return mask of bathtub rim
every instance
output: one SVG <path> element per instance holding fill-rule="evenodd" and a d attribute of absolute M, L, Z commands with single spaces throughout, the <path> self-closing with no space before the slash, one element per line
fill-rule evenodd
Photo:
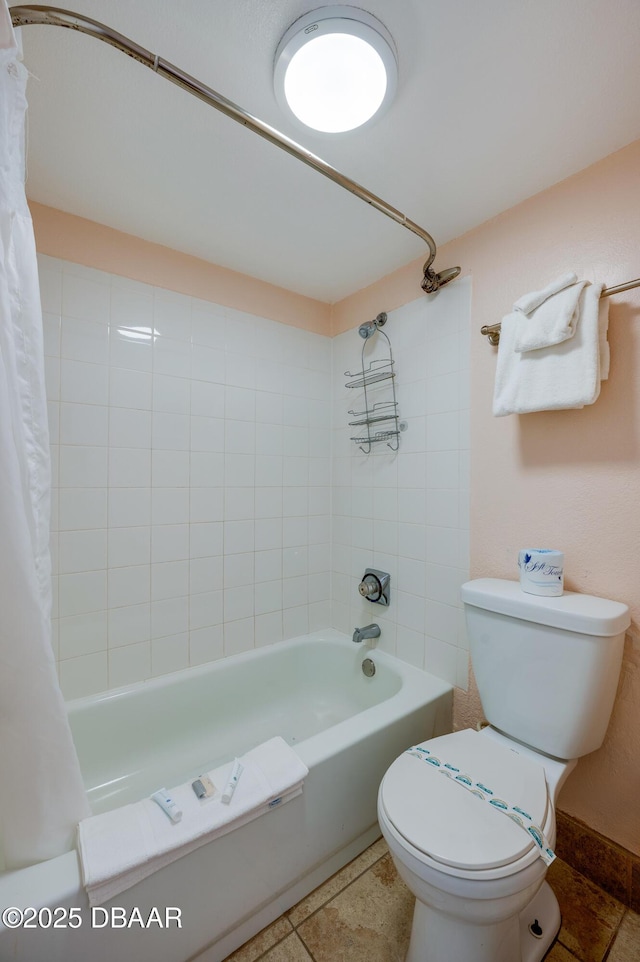
<path fill-rule="evenodd" d="M 173 684 L 223 672 L 232 662 L 234 666 L 257 661 L 273 654 L 317 643 L 334 645 L 364 659 L 368 657 L 384 666 L 399 678 L 399 688 L 395 693 L 333 725 L 297 743 L 294 748 L 308 767 L 322 762 L 334 752 L 336 744 L 354 744 L 373 732 L 383 729 L 391 719 L 403 718 L 418 709 L 425 702 L 425 688 L 429 687 L 429 699 L 433 700 L 454 692 L 451 684 L 423 669 L 418 668 L 381 649 L 355 645 L 349 636 L 335 629 L 322 629 L 315 632 L 249 650 L 196 666 L 192 666 L 146 680 L 68 701 L 67 709 L 70 714 L 80 713 L 83 709 L 125 698 L 134 698 L 138 692 L 161 692 Z M 332 733 L 331 739 L 326 738 L 328 730 Z"/>
<path fill-rule="evenodd" d="M 267 657 L 271 653 L 283 651 L 316 642 L 338 643 L 340 647 L 349 647 L 355 651 L 363 653 L 363 657 L 378 659 L 392 671 L 400 676 L 403 682 L 410 679 L 415 672 L 427 676 L 441 683 L 445 691 L 452 691 L 453 685 L 424 669 L 418 668 L 378 647 L 368 648 L 361 644 L 356 646 L 348 635 L 335 629 L 321 629 L 314 632 L 250 649 L 228 656 L 224 656 L 202 664 L 183 668 L 149 678 L 64 701 L 69 713 L 97 704 L 128 696 L 133 696 L 136 692 L 160 690 L 173 683 L 220 672 L 232 662 L 237 665 Z"/>

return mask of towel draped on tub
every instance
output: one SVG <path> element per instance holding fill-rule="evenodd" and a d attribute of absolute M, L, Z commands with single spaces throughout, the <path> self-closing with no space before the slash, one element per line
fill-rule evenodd
<path fill-rule="evenodd" d="M 278 736 L 244 754 L 241 759 L 244 769 L 230 804 L 223 804 L 219 794 L 205 801 L 198 801 L 189 781 L 168 791 L 183 815 L 181 821 L 173 824 L 163 810 L 149 798 L 82 820 L 78 827 L 78 848 L 82 865 L 84 883 L 91 906 L 104 903 L 165 866 L 212 840 L 245 824 L 301 794 L 308 770 L 297 754 Z M 232 762 L 207 773 L 217 788 L 223 790 L 233 766 Z"/>

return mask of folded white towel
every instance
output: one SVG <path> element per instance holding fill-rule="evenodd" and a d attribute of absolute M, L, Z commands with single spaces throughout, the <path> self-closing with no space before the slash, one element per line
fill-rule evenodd
<path fill-rule="evenodd" d="M 534 311 L 547 299 L 565 288 L 577 282 L 577 277 L 574 272 L 569 272 L 562 275 L 544 288 L 524 295 L 517 300 L 512 307 L 514 311 L 519 311 L 526 315 L 530 315 Z"/>
<path fill-rule="evenodd" d="M 555 346 L 519 354 L 514 348 L 519 326 L 530 322 L 517 310 L 502 319 L 493 404 L 493 415 L 499 417 L 514 413 L 523 414 L 537 411 L 579 408 L 594 402 L 599 395 L 601 378 L 608 373 L 608 347 L 606 343 L 607 303 L 599 298 L 603 284 L 588 284 L 582 291 L 579 307 L 580 315 L 574 336 Z"/>
<path fill-rule="evenodd" d="M 219 796 L 203 801 L 197 800 L 190 781 L 168 791 L 183 813 L 181 821 L 173 824 L 163 810 L 149 798 L 81 821 L 78 827 L 78 848 L 82 865 L 84 883 L 92 906 L 106 902 L 156 871 L 217 837 L 227 833 L 301 794 L 303 781 L 309 771 L 297 754 L 279 736 L 246 753 L 241 759 L 244 769 L 229 805 L 222 803 Z M 224 787 L 234 763 L 229 763 L 209 773 L 209 777 L 221 791 Z"/>
<path fill-rule="evenodd" d="M 514 346 L 515 351 L 524 352 L 537 350 L 558 344 L 574 336 L 579 316 L 579 304 L 582 291 L 586 285 L 587 281 L 581 281 L 568 286 L 545 299 L 527 318 L 526 322 L 518 325 Z"/>

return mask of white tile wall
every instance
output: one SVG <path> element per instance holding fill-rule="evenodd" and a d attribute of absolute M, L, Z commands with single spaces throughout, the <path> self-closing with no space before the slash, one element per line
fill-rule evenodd
<path fill-rule="evenodd" d="M 467 688 L 468 652 L 458 588 L 468 577 L 469 419 L 468 415 L 470 278 L 462 278 L 430 298 L 423 297 L 391 313 L 385 328 L 393 348 L 400 415 L 408 423 L 396 455 L 382 442 L 367 456 L 349 439 L 355 429 L 347 427 L 348 411 L 362 406 L 362 392 L 346 389 L 344 371 L 358 371 L 363 343 L 354 329 L 333 339 L 333 400 L 332 624 L 350 634 L 356 626 L 378 621 L 382 629 L 380 647 L 461 687 Z M 389 571 L 392 576 L 392 601 L 388 609 L 361 599 L 356 588 L 367 566 Z M 367 361 L 383 348 L 381 336 L 367 342 Z M 372 400 L 384 399 L 390 382 L 382 382 Z"/>
<path fill-rule="evenodd" d="M 401 415 L 408 425 L 396 455 L 383 445 L 365 457 L 349 439 L 348 410 L 359 400 L 344 388 L 343 371 L 358 369 L 362 342 L 354 329 L 333 340 L 209 303 L 47 257 L 40 258 L 53 471 L 52 552 L 54 563 L 54 637 L 62 687 L 67 698 L 83 695 L 201 663 L 332 624 L 350 634 L 355 626 L 378 620 L 383 630 L 380 646 L 465 688 L 468 656 L 459 596 L 460 583 L 468 577 L 468 378 L 470 281 L 462 279 L 430 299 L 422 297 L 389 315 L 387 330 L 393 344 Z M 361 601 L 356 585 L 369 565 L 391 571 L 394 599 L 389 610 Z"/>
<path fill-rule="evenodd" d="M 40 263 L 53 468 L 52 553 L 54 560 L 54 635 L 62 689 L 69 698 L 125 684 L 276 641 L 330 624 L 330 553 L 331 339 L 185 296 L 42 256 Z"/>

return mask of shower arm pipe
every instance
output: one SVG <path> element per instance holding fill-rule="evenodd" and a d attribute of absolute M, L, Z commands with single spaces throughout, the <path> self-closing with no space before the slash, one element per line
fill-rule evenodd
<path fill-rule="evenodd" d="M 236 104 L 195 78 L 106 25 L 80 14 L 63 9 L 44 5 L 15 5 L 10 8 L 13 26 L 18 27 L 34 24 L 65 27 L 104 41 L 216 109 L 306 164 L 415 234 L 425 242 L 429 249 L 429 256 L 424 265 L 422 287 L 426 293 L 432 293 L 459 274 L 459 268 L 452 268 L 437 274 L 431 267 L 436 255 L 436 245 L 430 234 L 395 208 L 274 128 L 255 117 Z"/>

